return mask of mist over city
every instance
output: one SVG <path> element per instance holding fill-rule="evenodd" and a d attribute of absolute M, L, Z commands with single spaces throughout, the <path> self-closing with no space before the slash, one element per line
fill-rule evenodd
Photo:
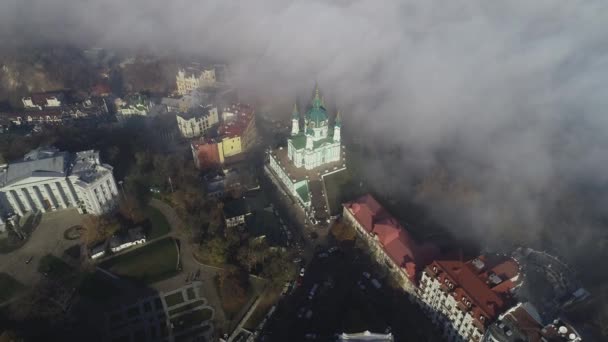
<path fill-rule="evenodd" d="M 0 149 L 4 161 L 2 213 L 6 227 L 6 263 L 39 263 L 29 249 L 51 215 L 79 211 L 65 220 L 79 229 L 79 256 L 66 264 L 86 275 L 98 268 L 118 279 L 137 279 L 138 286 L 114 284 L 122 295 L 138 293 L 141 284 L 164 299 L 180 291 L 167 275 L 153 280 L 125 273 L 118 259 L 163 239 L 150 233 L 157 225 L 148 207 L 161 212 L 171 228 L 164 239 L 178 241 L 178 273 L 196 294 L 184 301 L 206 302 L 200 312 L 212 311 L 208 330 L 196 336 L 195 327 L 176 329 L 190 320 L 167 311 L 170 332 L 158 339 L 202 338 L 208 340 L 339 340 L 341 334 L 369 331 L 397 340 L 506 341 L 520 333 L 507 318 L 525 311 L 545 330 L 537 335 L 549 341 L 606 339 L 608 274 L 597 267 L 607 258 L 608 132 L 606 85 L 608 5 L 598 1 L 511 1 L 503 4 L 478 1 L 247 1 L 33 1 L 0 3 L 0 116 L 3 133 Z M 477 279 L 492 285 L 492 274 L 503 278 L 491 287 L 501 304 L 486 305 L 476 298 L 471 313 L 479 333 L 454 325 L 454 332 L 431 328 L 443 319 L 454 320 L 425 296 L 423 283 L 432 278 L 451 281 L 469 297 L 475 297 L 466 280 L 449 269 L 473 269 Z M 55 185 L 43 185 L 22 195 L 19 172 L 60 172 L 69 180 L 88 168 L 109 167 L 108 203 L 88 203 L 77 183 L 55 191 Z M 365 326 L 366 318 L 387 305 L 370 292 L 389 292 L 395 303 L 406 298 L 420 306 L 404 309 L 408 316 L 428 317 L 428 328 L 406 336 L 415 319 L 402 323 L 392 317 Z M 310 303 L 354 285 L 355 296 L 367 309 Z M 28 315 L 19 316 L 6 309 L 6 329 L 19 336 Z M 112 241 L 126 236 L 145 245 L 130 252 L 114 252 Z M 1 269 L 24 288 L 49 275 L 15 276 L 16 265 Z M 66 170 L 37 169 L 50 156 L 66 159 Z M 385 225 L 395 228 L 405 252 L 397 252 Z M 333 312 L 349 312 L 344 321 L 320 324 Z M 234 225 L 227 216 L 245 210 L 243 221 Z M 99 261 L 89 257 L 94 246 L 104 246 Z M 560 269 L 546 278 L 561 280 L 540 280 L 543 268 Z M 243 295 L 242 303 L 224 303 L 237 292 Z M 530 287 L 533 282 L 550 284 L 551 291 Z M 143 339 L 132 328 L 132 340 L 156 340 L 151 334 Z M 262 309 L 244 310 L 259 297 Z M 351 260 L 358 260 L 341 273 L 331 274 Z M 205 280 L 206 267 L 222 268 Z M 106 333 L 103 340 L 117 340 L 119 334 Z M 277 220 L 276 234 L 271 232 L 269 220 Z M 86 312 L 88 299 L 74 306 Z M 217 176 L 225 190 L 216 194 Z M 29 169 L 12 165 L 34 161 Z M 269 287 L 283 292 L 275 300 Z M 521 273 L 510 274 L 511 262 Z M 278 259 L 296 260 L 281 266 Z M 252 334 L 242 338 L 239 328 Z M 184 220 L 179 225 L 170 212 Z M 557 336 L 546 335 L 554 326 Z M 530 335 L 519 340 L 537 341 Z"/>

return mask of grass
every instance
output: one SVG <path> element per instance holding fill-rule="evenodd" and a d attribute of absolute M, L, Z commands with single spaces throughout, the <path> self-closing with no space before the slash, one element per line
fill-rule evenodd
<path fill-rule="evenodd" d="M 0 304 L 10 299 L 24 290 L 24 285 L 19 282 L 15 279 L 9 275 L 5 273 L 0 273 Z"/>
<path fill-rule="evenodd" d="M 324 177 L 323 176 L 326 191 L 327 199 L 329 205 L 330 213 L 333 216 L 341 213 L 342 208 L 341 204 L 347 201 L 351 200 L 360 195 L 365 189 L 361 189 L 354 179 L 350 171 L 348 169 L 343 171 L 337 172 Z"/>
<path fill-rule="evenodd" d="M 150 223 L 149 230 L 147 234 L 149 240 L 163 236 L 169 233 L 170 229 L 170 226 L 164 214 L 157 209 L 151 206 L 147 206 L 144 212 L 148 219 Z"/>
<path fill-rule="evenodd" d="M 205 308 L 204 309 L 196 310 L 190 312 L 172 319 L 171 318 L 171 322 L 174 326 L 174 331 L 177 333 L 187 330 L 204 322 L 210 319 L 212 315 L 212 310 Z"/>
<path fill-rule="evenodd" d="M 168 307 L 172 307 L 180 304 L 184 302 L 184 300 L 183 295 L 181 291 L 165 296 L 165 300 L 167 304 Z"/>
<path fill-rule="evenodd" d="M 202 305 L 204 302 L 203 300 L 197 300 L 199 301 L 192 302 L 177 308 L 169 311 L 169 316 L 171 316 L 190 310 L 197 307 L 198 306 Z"/>
<path fill-rule="evenodd" d="M 177 271 L 178 252 L 175 240 L 169 237 L 148 244 L 134 250 L 107 260 L 99 265 L 113 274 L 148 284 L 173 276 Z"/>
<path fill-rule="evenodd" d="M 187 296 L 189 300 L 192 300 L 196 298 L 196 294 L 195 293 L 194 288 L 190 287 L 185 291 L 187 292 Z"/>
<path fill-rule="evenodd" d="M 57 279 L 64 278 L 68 276 L 73 273 L 74 269 L 69 265 L 62 260 L 50 254 L 47 254 L 41 258 L 38 264 L 38 272 L 43 274 L 53 279 Z"/>

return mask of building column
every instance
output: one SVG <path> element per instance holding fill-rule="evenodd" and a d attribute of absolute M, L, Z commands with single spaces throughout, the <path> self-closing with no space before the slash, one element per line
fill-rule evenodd
<path fill-rule="evenodd" d="M 16 189 L 21 191 L 23 196 L 26 199 L 23 202 L 26 208 L 26 210 L 31 212 L 35 211 L 35 205 L 30 195 L 28 190 L 25 188 L 18 188 L 20 189 Z"/>
<path fill-rule="evenodd" d="M 58 187 L 56 182 L 53 182 L 48 184 L 48 185 L 55 197 L 61 207 L 61 208 L 66 209 L 67 207 L 65 200 L 65 199 L 61 190 L 60 187 Z"/>
<path fill-rule="evenodd" d="M 44 191 L 42 192 L 41 190 L 41 195 L 42 193 L 46 194 L 46 197 L 49 202 L 51 206 L 51 211 L 52 211 L 56 210 L 59 205 L 58 204 L 53 195 L 49 189 L 48 184 L 41 184 L 43 185 L 39 186 L 38 185 L 39 191 L 41 187 Z"/>
<path fill-rule="evenodd" d="M 69 179 L 66 179 L 65 182 L 66 182 L 67 194 L 68 197 L 70 202 L 72 203 L 74 207 L 79 207 L 78 202 L 78 196 L 75 189 L 74 188 Z"/>
<path fill-rule="evenodd" d="M 114 196 L 118 196 L 119 194 L 118 188 L 117 188 L 115 179 L 114 178 L 112 175 L 110 175 L 107 181 L 111 190 L 111 192 Z"/>
<path fill-rule="evenodd" d="M 12 192 L 14 190 L 7 190 L 6 193 L 7 199 L 15 212 L 17 214 L 20 216 L 24 216 L 24 211 L 23 213 L 22 207 L 19 200 L 14 196 Z"/>
<path fill-rule="evenodd" d="M 38 210 L 42 211 L 43 213 L 47 211 L 42 200 L 41 192 L 40 191 L 38 186 L 32 186 L 28 189 L 30 189 L 32 196 L 33 199 L 35 203 L 38 208 Z"/>

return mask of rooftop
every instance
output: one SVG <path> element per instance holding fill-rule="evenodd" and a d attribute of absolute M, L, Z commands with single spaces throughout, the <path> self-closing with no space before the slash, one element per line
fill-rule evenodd
<path fill-rule="evenodd" d="M 338 341 L 363 341 L 384 342 L 390 342 L 394 341 L 394 336 L 390 333 L 386 334 L 372 333 L 369 331 L 365 331 L 360 333 L 353 333 L 351 334 L 343 333 L 338 336 Z"/>
<path fill-rule="evenodd" d="M 214 108 L 212 105 L 207 106 L 200 105 L 198 106 L 190 109 L 186 112 L 184 113 L 180 112 L 175 115 L 179 116 L 185 120 L 189 120 L 193 118 L 200 118 L 204 116 L 208 116 L 210 115 L 210 111 Z"/>
<path fill-rule="evenodd" d="M 496 255 L 491 256 L 481 256 L 473 260 L 465 262 L 458 260 L 447 260 L 435 261 L 427 267 L 427 274 L 436 275 L 445 288 L 453 294 L 463 309 L 470 309 L 473 314 L 473 318 L 482 326 L 495 319 L 506 307 L 511 297 L 511 291 L 515 286 L 515 282 L 519 274 L 519 266 L 512 258 Z"/>
<path fill-rule="evenodd" d="M 233 104 L 233 105 L 225 109 L 222 115 L 224 122 L 220 125 L 219 130 L 220 135 L 224 137 L 232 137 L 241 136 L 254 118 L 254 108 L 245 104 Z"/>
<path fill-rule="evenodd" d="M 343 160 L 338 161 L 322 165 L 316 168 L 307 171 L 304 167 L 297 168 L 288 157 L 286 148 L 279 148 L 271 151 L 271 154 L 282 167 L 292 180 L 299 181 L 304 179 L 313 180 L 321 180 L 321 176 L 335 170 L 341 169 L 345 166 Z"/>
<path fill-rule="evenodd" d="M 29 152 L 24 156 L 23 160 L 9 164 L 7 169 L 1 175 L 1 185 L 6 186 L 29 177 L 44 176 L 65 177 L 67 174 L 67 164 L 69 157 L 68 152 L 61 152 L 54 148 L 39 148 Z"/>
<path fill-rule="evenodd" d="M 415 279 L 417 271 L 429 263 L 439 253 L 438 249 L 435 245 L 428 243 L 420 244 L 416 243 L 405 228 L 389 213 L 382 207 L 372 195 L 368 194 L 344 205 L 367 232 L 374 235 L 392 260 L 406 271 L 411 280 Z"/>
<path fill-rule="evenodd" d="M 223 210 L 225 218 L 231 218 L 249 214 L 250 213 L 247 202 L 243 197 L 238 199 L 228 200 L 224 202 Z"/>
<path fill-rule="evenodd" d="M 78 152 L 71 156 L 68 152 L 62 152 L 53 147 L 49 148 L 38 148 L 27 153 L 21 161 L 9 163 L 7 168 L 0 175 L 0 186 L 6 186 L 12 184 L 29 177 L 65 177 L 69 175 L 76 175 L 81 181 L 88 182 L 93 181 L 102 175 L 112 171 L 112 167 L 108 165 L 100 163 L 98 151 L 91 150 Z"/>

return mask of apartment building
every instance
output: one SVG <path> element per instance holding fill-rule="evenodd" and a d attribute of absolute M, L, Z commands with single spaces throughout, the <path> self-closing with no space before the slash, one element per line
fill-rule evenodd
<path fill-rule="evenodd" d="M 199 106 L 196 108 L 191 109 L 184 113 L 177 113 L 176 116 L 178 128 L 181 134 L 185 138 L 193 138 L 202 136 L 205 132 L 215 125 L 219 123 L 219 117 L 217 107 L 211 106 Z"/>
<path fill-rule="evenodd" d="M 419 286 L 417 299 L 419 304 L 432 320 L 441 330 L 445 338 L 450 342 L 481 341 L 489 325 L 497 319 L 499 315 L 509 308 L 512 303 L 512 292 L 516 285 L 519 275 L 519 266 L 513 259 L 503 256 L 495 255 L 491 256 L 482 256 L 466 262 L 458 260 L 448 260 L 434 261 L 423 270 Z"/>
<path fill-rule="evenodd" d="M 371 195 L 367 194 L 353 201 L 343 204 L 343 216 L 344 222 L 354 227 L 359 237 L 366 241 L 372 254 L 379 263 L 386 265 L 391 273 L 409 294 L 416 295 L 417 276 L 419 272 L 439 254 L 439 249 L 432 243 L 417 243 L 406 229 Z"/>

